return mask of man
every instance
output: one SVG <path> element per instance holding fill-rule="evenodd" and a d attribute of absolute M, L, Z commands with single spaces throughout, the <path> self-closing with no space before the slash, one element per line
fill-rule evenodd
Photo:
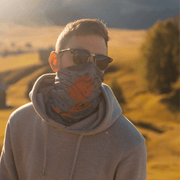
<path fill-rule="evenodd" d="M 83 19 L 68 24 L 61 33 L 57 41 L 55 52 L 52 52 L 49 58 L 49 62 L 52 68 L 57 73 L 47 74 L 40 77 L 35 83 L 30 95 L 32 102 L 21 107 L 12 113 L 7 124 L 4 146 L 2 151 L 0 165 L 0 180 L 39 180 L 43 179 L 52 180 L 146 180 L 146 151 L 145 140 L 136 128 L 122 115 L 122 111 L 113 93 L 109 87 L 103 83 L 103 75 L 104 71 L 113 60 L 107 56 L 108 48 L 107 43 L 109 39 L 106 26 L 98 20 L 92 19 Z"/>

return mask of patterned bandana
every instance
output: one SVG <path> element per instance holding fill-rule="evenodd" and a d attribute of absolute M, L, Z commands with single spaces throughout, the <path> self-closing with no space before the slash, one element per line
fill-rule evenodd
<path fill-rule="evenodd" d="M 103 78 L 104 74 L 97 68 L 93 62 L 83 63 L 78 65 L 72 66 L 59 70 L 56 75 L 54 87 L 50 90 L 50 97 L 46 105 L 46 109 L 49 116 L 55 120 L 67 126 L 71 125 L 81 120 L 90 115 L 94 112 L 98 110 L 98 106 L 101 100 L 101 92 L 100 88 L 102 81 L 103 83 Z"/>

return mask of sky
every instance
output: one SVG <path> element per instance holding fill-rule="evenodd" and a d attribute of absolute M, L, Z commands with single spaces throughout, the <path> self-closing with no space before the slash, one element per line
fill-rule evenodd
<path fill-rule="evenodd" d="M 166 9 L 167 8 L 177 9 L 179 5 L 179 0 L 111 0 L 60 0 L 0 0 L 0 20 L 4 19 L 8 17 L 15 18 L 32 15 L 43 14 L 44 12 L 62 8 L 67 6 L 71 8 L 78 9 L 87 9 L 88 11 L 93 13 L 93 9 L 92 4 L 97 5 L 98 3 L 101 4 L 105 3 L 111 5 L 110 1 L 111 2 L 118 4 L 119 11 L 124 15 L 128 14 L 132 14 L 139 11 L 144 11 L 161 10 L 162 8 Z M 88 4 L 89 6 L 90 4 L 92 9 L 88 9 Z"/>

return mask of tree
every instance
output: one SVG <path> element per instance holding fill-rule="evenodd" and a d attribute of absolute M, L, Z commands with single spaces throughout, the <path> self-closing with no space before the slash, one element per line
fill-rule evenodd
<path fill-rule="evenodd" d="M 172 84 L 177 81 L 179 73 L 179 68 L 178 70 L 179 62 L 179 30 L 178 26 L 174 22 L 170 20 L 166 20 L 165 22 L 159 21 L 147 32 L 147 35 L 141 49 L 143 58 L 146 62 L 146 67 L 147 71 L 146 73 L 146 77 L 148 84 L 148 89 L 152 92 L 161 93 L 159 94 L 165 93 L 169 93 L 172 89 Z"/>
<path fill-rule="evenodd" d="M 111 88 L 118 102 L 122 105 L 124 105 L 126 102 L 124 97 L 123 92 L 117 81 L 117 80 L 114 76 L 111 81 Z"/>

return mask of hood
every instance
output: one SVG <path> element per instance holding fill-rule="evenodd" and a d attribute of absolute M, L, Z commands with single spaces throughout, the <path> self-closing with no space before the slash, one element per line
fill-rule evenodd
<path fill-rule="evenodd" d="M 56 73 L 48 73 L 50 74 L 45 74 L 39 77 L 35 83 L 31 92 L 30 93 L 30 98 L 32 102 L 34 108 L 37 113 L 46 124 L 54 126 L 60 130 L 62 130 L 66 131 L 70 133 L 88 135 L 95 134 L 103 131 L 110 127 L 118 118 L 122 113 L 122 110 L 112 91 L 106 84 L 102 83 L 101 88 L 103 97 L 99 105 L 99 111 L 93 114 L 79 122 L 76 123 L 70 126 L 65 126 L 49 118 L 46 113 L 45 104 L 47 101 L 49 97 L 49 93 L 50 91 L 53 87 L 56 75 Z"/>

